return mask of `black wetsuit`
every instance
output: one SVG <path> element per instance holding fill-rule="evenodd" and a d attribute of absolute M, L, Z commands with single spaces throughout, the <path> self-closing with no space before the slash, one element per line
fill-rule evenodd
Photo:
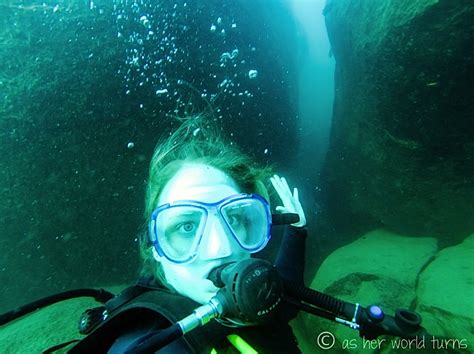
<path fill-rule="evenodd" d="M 165 328 L 187 316 L 200 305 L 192 300 L 176 293 L 172 293 L 162 287 L 145 287 L 143 292 L 109 312 L 109 318 L 93 332 L 77 344 L 70 352 L 75 353 L 123 353 L 133 341 L 149 332 Z M 222 325 L 216 321 L 212 321 L 204 327 L 200 327 L 188 333 L 178 340 L 157 351 L 161 354 L 172 353 L 209 353 L 212 348 L 216 349 L 219 354 L 236 352 L 229 348 L 230 344 L 225 337 L 230 334 L 237 334 L 255 349 L 259 353 L 300 353 L 292 330 L 288 323 L 298 312 L 289 306 L 283 305 L 274 320 L 267 324 L 256 326 L 232 328 Z M 303 281 L 306 229 L 288 226 L 285 231 L 275 264 L 281 276 L 302 285 Z"/>

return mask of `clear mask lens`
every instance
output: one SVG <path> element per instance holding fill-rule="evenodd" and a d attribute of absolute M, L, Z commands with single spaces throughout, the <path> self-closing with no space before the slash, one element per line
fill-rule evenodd
<path fill-rule="evenodd" d="M 267 203 L 254 197 L 227 200 L 218 205 L 194 202 L 190 201 L 162 208 L 156 215 L 153 233 L 161 252 L 169 259 L 175 262 L 185 262 L 196 256 L 206 228 L 206 224 L 210 218 L 210 214 L 215 215 L 212 222 L 222 222 L 228 232 L 221 236 L 233 239 L 244 249 L 250 252 L 260 251 L 268 242 L 269 234 L 269 212 Z"/>
<path fill-rule="evenodd" d="M 266 211 L 264 205 L 259 201 L 252 199 L 242 199 L 240 200 L 232 201 L 221 208 L 222 215 L 231 231 L 242 248 L 252 251 L 260 247 L 266 241 L 267 223 Z"/>
<path fill-rule="evenodd" d="M 169 258 L 179 262 L 184 261 L 191 256 L 199 241 L 199 237 L 203 232 L 206 216 L 206 212 L 198 207 L 190 206 L 175 206 L 163 210 L 157 215 L 156 224 L 156 232 L 158 237 L 158 241 L 163 251 Z"/>

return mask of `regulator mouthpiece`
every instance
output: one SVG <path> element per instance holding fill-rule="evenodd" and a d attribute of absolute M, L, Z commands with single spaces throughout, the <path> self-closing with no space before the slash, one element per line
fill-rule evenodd
<path fill-rule="evenodd" d="M 208 277 L 216 286 L 221 288 L 218 294 L 218 298 L 222 299 L 224 310 L 223 316 L 231 318 L 235 318 L 246 323 L 253 324 L 263 323 L 271 319 L 278 309 L 282 300 L 283 287 L 278 272 L 269 262 L 259 259 L 249 259 L 239 262 L 235 262 L 220 266 L 211 271 Z"/>

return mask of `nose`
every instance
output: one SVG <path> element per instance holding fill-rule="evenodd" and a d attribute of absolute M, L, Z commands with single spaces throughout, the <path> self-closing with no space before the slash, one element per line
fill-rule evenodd
<path fill-rule="evenodd" d="M 208 220 L 208 224 L 204 233 L 199 250 L 199 256 L 200 260 L 207 260 L 223 258 L 232 255 L 235 241 L 231 239 L 231 237 L 220 219 L 212 215 Z"/>

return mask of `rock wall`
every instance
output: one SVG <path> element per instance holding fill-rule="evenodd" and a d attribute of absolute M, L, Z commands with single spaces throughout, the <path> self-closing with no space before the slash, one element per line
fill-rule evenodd
<path fill-rule="evenodd" d="M 137 235 L 141 230 L 145 188 L 149 160 L 158 138 L 167 134 L 179 122 L 170 116 L 200 111 L 205 105 L 202 94 L 214 105 L 217 123 L 225 136 L 262 162 L 285 161 L 296 153 L 296 95 L 293 38 L 296 34 L 283 2 L 255 2 L 251 8 L 246 2 L 134 1 L 40 1 L 9 1 L 0 5 L 0 208 L 0 281 L 3 287 L 0 297 L 0 312 L 57 291 L 100 283 L 133 281 L 138 271 Z M 155 86 L 165 73 L 169 86 Z M 249 77 L 250 68 L 259 71 L 254 80 Z"/>
<path fill-rule="evenodd" d="M 333 54 L 336 60 L 334 118 L 330 146 L 323 174 L 329 212 L 333 220 L 351 220 L 352 227 L 359 223 L 379 224 L 401 234 L 435 236 L 449 243 L 459 241 L 474 230 L 474 101 L 473 80 L 474 58 L 474 28 L 471 21 L 474 16 L 474 3 L 469 0 L 402 0 L 398 1 L 328 0 L 324 13 Z"/>

